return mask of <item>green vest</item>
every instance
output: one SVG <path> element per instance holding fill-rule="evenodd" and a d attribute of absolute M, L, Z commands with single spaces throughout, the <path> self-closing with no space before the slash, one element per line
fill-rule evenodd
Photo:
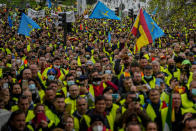
<path fill-rule="evenodd" d="M 185 93 L 181 95 L 182 104 L 183 108 L 187 109 L 190 108 L 196 107 L 196 103 L 194 104 L 192 100 L 191 102 L 188 98 L 187 94 Z"/>
<path fill-rule="evenodd" d="M 67 104 L 71 104 L 71 114 L 75 113 L 73 112 L 76 111 L 76 99 L 72 99 L 69 97 L 65 99 L 65 103 Z"/>
<path fill-rule="evenodd" d="M 153 79 L 151 81 L 147 82 L 144 78 L 143 76 L 142 79 L 144 82 L 144 83 L 149 85 L 151 89 L 152 88 L 155 88 L 156 84 L 155 85 L 156 81 L 156 78 L 154 76 Z"/>
<path fill-rule="evenodd" d="M 55 126 L 57 126 L 60 122 L 60 120 L 57 115 L 53 113 L 50 109 L 45 108 L 46 112 L 45 110 L 45 113 L 49 120 L 52 120 L 50 121 L 54 122 Z"/>
<path fill-rule="evenodd" d="M 114 130 L 114 124 L 116 117 L 116 112 L 119 107 L 117 104 L 113 104 L 112 106 L 113 106 L 111 110 L 107 116 L 108 120 L 109 120 L 109 124 L 112 131 Z"/>
<path fill-rule="evenodd" d="M 89 91 L 93 97 L 95 97 L 93 85 L 91 84 L 89 84 Z"/>
<path fill-rule="evenodd" d="M 80 123 L 79 119 L 76 117 L 74 117 L 74 127 L 75 131 L 79 131 L 80 127 L 79 125 Z"/>
<path fill-rule="evenodd" d="M 86 123 L 88 128 L 90 127 L 91 118 L 87 115 L 83 115 L 83 118 L 81 119 L 84 119 Z"/>
<path fill-rule="evenodd" d="M 157 117 L 155 112 L 151 104 L 148 104 L 146 108 L 146 112 L 149 117 L 150 117 L 152 121 L 154 121 L 156 117 Z M 168 108 L 167 107 L 162 109 L 161 110 L 162 104 L 163 103 L 161 103 L 159 111 L 161 112 L 162 126 L 163 127 L 164 127 L 166 119 Z"/>
<path fill-rule="evenodd" d="M 166 92 L 162 92 L 161 95 L 161 99 L 160 97 L 161 101 L 165 101 L 168 105 L 169 101 L 169 96 Z"/>
<path fill-rule="evenodd" d="M 182 108 L 181 107 L 182 112 L 182 116 L 183 115 L 187 113 L 190 113 L 195 114 L 196 113 L 196 109 L 192 108 L 186 108 L 188 109 Z"/>
<path fill-rule="evenodd" d="M 186 85 L 189 90 L 190 83 L 192 82 L 193 78 L 193 72 L 190 72 L 190 74 L 187 85 Z"/>
<path fill-rule="evenodd" d="M 165 80 L 166 84 L 170 86 L 170 83 L 169 83 L 172 77 L 174 77 L 178 79 L 178 82 L 180 80 L 180 76 L 181 74 L 180 69 L 176 69 L 178 70 L 175 72 L 173 72 L 173 74 L 170 73 L 168 69 L 168 68 L 164 70 L 164 74 L 165 72 L 168 76 L 165 77 Z"/>

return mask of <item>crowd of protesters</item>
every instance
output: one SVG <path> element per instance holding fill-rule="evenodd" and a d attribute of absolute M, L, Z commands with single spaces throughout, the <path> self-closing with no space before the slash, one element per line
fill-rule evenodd
<path fill-rule="evenodd" d="M 76 16 L 76 21 L 69 29 L 66 44 L 64 43 L 63 28 L 55 24 L 57 19 L 53 18 L 49 15 L 43 18 L 33 18 L 42 29 L 32 31 L 30 37 L 26 37 L 17 33 L 20 17 L 20 12 L 16 9 L 11 9 L 1 8 L 0 15 L 0 121 L 1 131 L 74 131 L 162 131 L 165 127 L 168 112 L 171 112 L 170 105 L 172 101 L 172 115 L 174 119 L 170 120 L 173 131 L 191 131 L 196 130 L 196 54 L 195 38 L 196 34 L 194 23 L 185 26 L 183 30 L 174 27 L 172 23 L 169 25 L 161 25 L 165 33 L 165 36 L 142 48 L 140 52 L 134 53 L 134 45 L 137 39 L 130 33 L 132 24 L 131 18 L 125 17 L 122 21 L 108 20 L 89 19 L 82 16 Z M 10 14 L 13 20 L 13 26 L 10 27 L 7 19 Z M 111 35 L 111 41 L 108 41 L 108 31 Z"/>

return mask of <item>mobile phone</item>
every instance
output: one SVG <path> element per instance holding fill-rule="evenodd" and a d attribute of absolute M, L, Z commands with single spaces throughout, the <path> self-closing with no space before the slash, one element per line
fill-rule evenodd
<path fill-rule="evenodd" d="M 28 81 L 26 80 L 22 80 L 22 88 L 24 89 L 28 88 Z"/>
<path fill-rule="evenodd" d="M 44 112 L 41 112 L 37 114 L 37 123 L 40 123 L 42 120 L 47 121 L 47 120 L 46 116 Z"/>
<path fill-rule="evenodd" d="M 71 114 L 72 104 L 71 103 L 67 103 L 66 106 L 65 111 L 66 109 L 66 113 L 67 111 L 70 115 Z"/>
<path fill-rule="evenodd" d="M 118 99 L 119 98 L 119 94 L 112 94 L 112 98 L 114 99 Z"/>

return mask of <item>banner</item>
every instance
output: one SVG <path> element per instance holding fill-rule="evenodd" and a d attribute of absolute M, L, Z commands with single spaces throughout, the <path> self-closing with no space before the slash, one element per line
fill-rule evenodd
<path fill-rule="evenodd" d="M 32 9 L 29 8 L 28 11 L 28 15 L 30 18 L 34 18 L 45 17 L 45 10 L 36 11 Z"/>
<path fill-rule="evenodd" d="M 74 11 L 68 11 L 70 12 L 66 12 L 66 22 L 75 22 L 75 16 Z"/>
<path fill-rule="evenodd" d="M 51 17 L 58 17 L 58 15 L 54 13 L 51 12 Z"/>
<path fill-rule="evenodd" d="M 77 0 L 77 6 L 78 14 L 79 16 L 83 14 L 87 6 L 86 4 L 86 0 Z"/>

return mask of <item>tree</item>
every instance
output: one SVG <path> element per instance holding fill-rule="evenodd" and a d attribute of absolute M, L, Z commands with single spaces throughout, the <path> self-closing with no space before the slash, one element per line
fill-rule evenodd
<path fill-rule="evenodd" d="M 183 25 L 185 22 L 187 25 L 191 22 L 193 22 L 193 21 L 196 17 L 194 12 L 196 11 L 196 7 L 195 9 L 194 7 L 196 4 L 195 2 L 187 2 L 191 0 L 152 0 L 148 2 L 149 6 L 148 11 L 151 12 L 157 7 L 158 7 L 157 16 L 158 16 L 157 18 L 161 24 L 174 24 L 179 27 L 184 27 L 180 25 Z"/>

